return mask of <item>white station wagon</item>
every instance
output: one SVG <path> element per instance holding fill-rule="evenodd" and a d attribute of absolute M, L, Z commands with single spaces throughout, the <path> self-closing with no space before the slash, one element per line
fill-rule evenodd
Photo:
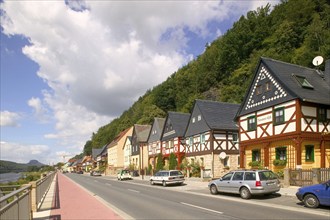
<path fill-rule="evenodd" d="M 150 177 L 150 184 L 152 185 L 156 184 L 160 184 L 164 186 L 165 187 L 168 185 L 175 184 L 179 185 L 183 184 L 184 180 L 184 176 L 182 172 L 178 170 L 160 170 L 162 171 L 158 171 L 155 175 Z"/>
<path fill-rule="evenodd" d="M 210 190 L 211 194 L 216 194 L 220 192 L 227 193 L 240 194 L 241 198 L 246 199 L 250 199 L 252 195 L 265 195 L 274 193 L 280 191 L 280 182 L 276 175 L 272 171 L 268 170 L 238 170 L 236 171 L 231 171 L 221 178 L 216 180 L 211 181 L 208 185 Z"/>

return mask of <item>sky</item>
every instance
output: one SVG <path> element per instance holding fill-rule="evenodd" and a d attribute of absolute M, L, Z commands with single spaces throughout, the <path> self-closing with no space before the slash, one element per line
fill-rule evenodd
<path fill-rule="evenodd" d="M 132 0 L 114 1 L 99 0 L 87 1 L 76 0 L 28 1 L 1 1 L 1 119 L 1 138 L 0 159 L 22 163 L 26 163 L 33 159 L 49 165 L 65 162 L 70 158 L 82 152 L 85 144 L 98 129 L 118 117 L 149 89 L 163 82 L 169 76 L 204 52 L 205 45 L 220 37 L 243 15 L 269 3 L 273 6 L 277 4 L 279 0 L 230 0 L 194 1 L 184 0 L 170 1 L 152 0 L 136 1 Z"/>

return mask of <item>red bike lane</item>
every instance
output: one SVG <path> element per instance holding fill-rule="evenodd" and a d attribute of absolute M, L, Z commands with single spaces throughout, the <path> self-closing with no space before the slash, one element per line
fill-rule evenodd
<path fill-rule="evenodd" d="M 106 205 L 92 195 L 87 191 L 74 182 L 64 175 L 58 172 L 58 180 L 56 186 L 55 195 L 54 193 L 52 208 L 49 219 L 56 220 L 69 220 L 96 219 L 100 220 L 111 219 L 123 219 Z"/>

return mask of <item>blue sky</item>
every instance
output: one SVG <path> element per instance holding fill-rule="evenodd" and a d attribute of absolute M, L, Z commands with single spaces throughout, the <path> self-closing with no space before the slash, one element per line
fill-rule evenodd
<path fill-rule="evenodd" d="M 52 164 L 63 161 L 62 155 L 69 155 L 65 158 L 81 153 L 84 145 L 99 128 L 119 116 L 135 102 L 145 91 L 162 82 L 175 71 L 203 52 L 205 45 L 225 33 L 239 17 L 269 2 L 274 6 L 278 1 L 215 1 L 34 1 L 5 1 L 1 3 L 1 153 L 1 159 L 25 163 L 32 159 L 36 159 L 45 164 Z"/>

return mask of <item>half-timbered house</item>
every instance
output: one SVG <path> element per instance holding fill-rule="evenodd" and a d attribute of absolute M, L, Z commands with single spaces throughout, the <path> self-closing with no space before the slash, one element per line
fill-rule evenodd
<path fill-rule="evenodd" d="M 135 124 L 133 130 L 131 142 L 131 163 L 134 167 L 134 169 L 138 169 L 141 173 L 141 169 L 143 169 L 148 166 L 148 156 L 147 145 L 147 141 L 151 127 L 151 125 L 141 125 Z"/>
<path fill-rule="evenodd" d="M 210 177 L 219 177 L 229 169 L 237 169 L 238 165 L 239 148 L 238 139 L 238 128 L 235 123 L 234 119 L 239 107 L 239 104 L 234 104 L 219 102 L 204 100 L 196 100 L 192 111 L 187 129 L 185 133 L 185 152 L 186 158 L 190 164 L 195 163 L 199 163 L 210 175 Z"/>
<path fill-rule="evenodd" d="M 266 167 L 275 171 L 285 168 L 321 168 L 330 166 L 330 83 L 329 60 L 326 65 L 325 72 L 267 58 L 261 58 L 258 65 L 252 82 L 244 100 L 241 105 L 236 118 L 239 124 L 240 144 L 240 164 L 242 168 L 247 168 L 255 166 L 259 166 Z"/>
<path fill-rule="evenodd" d="M 188 123 L 190 115 L 189 113 L 170 112 L 169 111 L 165 120 L 164 126 L 161 139 L 162 143 L 161 151 L 166 166 L 168 164 L 168 160 L 171 153 L 174 153 L 176 156 L 178 164 L 178 168 L 180 165 L 182 160 L 185 155 L 184 140 L 184 134 L 186 130 Z"/>
<path fill-rule="evenodd" d="M 158 154 L 161 153 L 161 137 L 164 126 L 165 120 L 165 118 L 154 118 L 154 119 L 148 139 L 148 164 L 152 165 L 152 169 L 155 169 L 156 163 L 156 159 Z"/>

